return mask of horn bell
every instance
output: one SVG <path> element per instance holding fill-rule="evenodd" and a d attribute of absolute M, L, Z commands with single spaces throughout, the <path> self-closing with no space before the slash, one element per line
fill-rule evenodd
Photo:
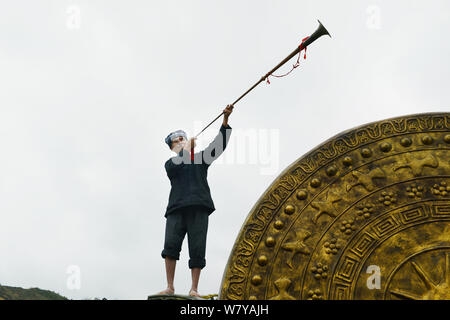
<path fill-rule="evenodd" d="M 327 35 L 331 37 L 330 33 L 327 30 L 320 21 L 321 20 L 318 20 L 319 24 L 319 26 L 316 30 L 308 39 L 303 42 L 302 48 L 305 48 L 310 44 L 316 40 L 320 37 L 324 35 Z"/>

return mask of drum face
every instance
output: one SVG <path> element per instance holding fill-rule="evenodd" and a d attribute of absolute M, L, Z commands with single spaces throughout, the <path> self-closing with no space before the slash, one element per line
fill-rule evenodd
<path fill-rule="evenodd" d="M 430 113 L 400 117 L 372 123 L 338 134 L 303 156 L 283 171 L 261 197 L 250 212 L 236 240 L 223 276 L 219 299 L 334 299 L 450 299 L 450 113 Z"/>

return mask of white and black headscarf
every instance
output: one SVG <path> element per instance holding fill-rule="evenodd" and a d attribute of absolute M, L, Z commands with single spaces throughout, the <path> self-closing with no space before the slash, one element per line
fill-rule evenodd
<path fill-rule="evenodd" d="M 182 130 L 176 130 L 178 131 L 171 132 L 165 139 L 166 145 L 167 143 L 170 149 L 173 141 L 173 139 L 174 139 L 181 136 L 185 137 L 186 140 L 187 138 L 187 137 L 186 133 Z"/>

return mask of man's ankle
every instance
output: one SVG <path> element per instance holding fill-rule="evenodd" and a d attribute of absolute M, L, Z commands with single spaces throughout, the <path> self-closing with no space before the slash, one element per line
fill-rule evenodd
<path fill-rule="evenodd" d="M 158 293 L 158 294 L 163 295 L 171 295 L 175 294 L 174 288 L 166 288 L 166 289 Z"/>
<path fill-rule="evenodd" d="M 200 297 L 200 294 L 199 294 L 197 289 L 193 289 L 191 288 L 189 292 L 190 297 L 191 296 Z"/>

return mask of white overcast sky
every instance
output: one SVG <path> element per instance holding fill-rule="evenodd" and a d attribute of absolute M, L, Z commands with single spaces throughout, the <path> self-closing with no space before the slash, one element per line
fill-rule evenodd
<path fill-rule="evenodd" d="M 179 128 L 194 134 L 285 57 L 307 36 L 317 28 L 319 18 L 332 35 L 332 39 L 323 37 L 311 45 L 300 67 L 284 79 L 272 78 L 270 85 L 263 83 L 236 105 L 229 121 L 233 131 L 230 143 L 222 158 L 209 168 L 209 185 L 217 209 L 210 217 L 207 250 L 207 265 L 200 276 L 200 294 L 218 293 L 225 265 L 240 228 L 251 208 L 281 171 L 315 146 L 344 130 L 370 122 L 408 114 L 450 110 L 450 18 L 450 1 L 387 1 L 213 0 L 140 0 L 19 0 L 1 0 L 0 10 L 0 284 L 27 288 L 38 287 L 55 291 L 73 299 L 104 297 L 111 299 L 144 299 L 166 287 L 163 259 L 160 255 L 164 242 L 165 212 L 170 186 L 163 164 L 172 154 L 163 141 L 167 134 Z M 185 240 L 175 279 L 176 293 L 186 294 L 190 286 L 187 245 Z M 217 132 L 221 119 L 199 137 L 199 148 L 205 147 Z M 80 289 L 68 286 L 73 278 L 80 271 Z M 294 58 L 279 73 L 289 70 Z M 248 133 L 253 139 L 239 139 Z"/>

